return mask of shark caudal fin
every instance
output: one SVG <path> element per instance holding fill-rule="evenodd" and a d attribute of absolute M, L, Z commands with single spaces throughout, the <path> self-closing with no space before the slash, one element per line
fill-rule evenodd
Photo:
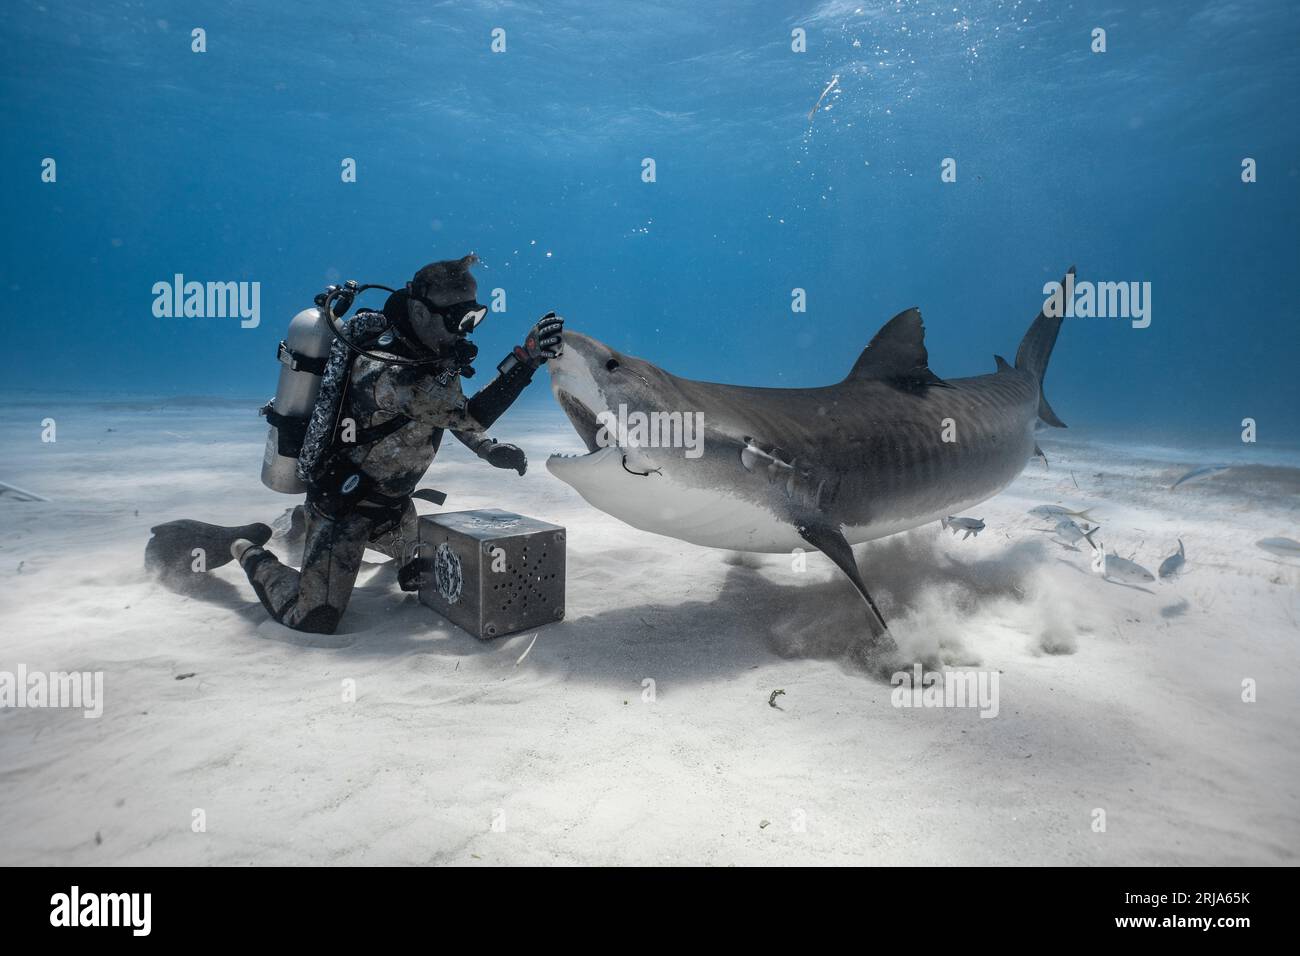
<path fill-rule="evenodd" d="M 1048 316 L 1041 311 L 1021 341 L 1016 355 L 1015 368 L 1028 372 L 1036 378 L 1040 386 L 1039 418 L 1047 424 L 1056 427 L 1067 427 L 1056 415 L 1050 406 L 1043 390 L 1043 380 L 1064 316 Z M 1071 266 L 1062 282 L 1063 289 L 1069 276 L 1075 275 L 1075 267 Z"/>

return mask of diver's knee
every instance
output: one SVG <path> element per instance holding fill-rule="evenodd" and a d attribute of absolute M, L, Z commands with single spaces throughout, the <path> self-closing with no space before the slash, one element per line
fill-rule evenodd
<path fill-rule="evenodd" d="M 328 634 L 333 634 L 336 630 L 343 614 L 339 609 L 327 605 L 315 608 L 302 617 L 299 621 L 289 626 L 296 630 L 309 633 Z"/>

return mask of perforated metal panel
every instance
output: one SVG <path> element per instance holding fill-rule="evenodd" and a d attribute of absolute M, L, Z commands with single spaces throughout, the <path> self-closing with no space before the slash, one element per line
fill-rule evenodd
<path fill-rule="evenodd" d="M 420 554 L 433 563 L 419 592 L 421 601 L 477 637 L 489 638 L 536 627 L 564 618 L 565 572 L 565 530 L 561 527 L 496 508 L 425 516 L 420 519 Z"/>

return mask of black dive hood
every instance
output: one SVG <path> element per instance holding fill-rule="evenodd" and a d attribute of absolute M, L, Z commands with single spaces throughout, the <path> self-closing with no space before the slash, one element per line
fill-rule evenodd
<path fill-rule="evenodd" d="M 420 338 L 411 322 L 409 303 L 414 298 L 408 290 L 399 290 L 391 293 L 385 303 L 383 311 L 398 339 L 426 363 L 433 364 L 448 364 L 456 366 L 462 377 L 471 377 L 476 373 L 471 364 L 478 355 L 478 347 L 467 340 L 464 335 L 449 328 L 449 334 L 453 336 L 446 350 L 432 350 Z M 441 310 L 435 311 L 433 306 L 423 299 L 419 299 L 434 315 L 443 317 L 445 326 L 449 322 Z"/>
<path fill-rule="evenodd" d="M 335 338 L 354 352 L 385 363 L 412 366 L 454 365 L 463 377 L 470 377 L 475 373 L 471 364 L 478 354 L 478 347 L 459 336 L 448 352 L 434 351 L 425 346 L 411 325 L 409 314 L 409 301 L 412 297 L 408 289 L 398 290 L 379 284 L 358 285 L 353 279 L 341 286 L 331 286 L 316 297 L 316 304 L 324 311 L 327 324 Z M 398 350 L 407 354 L 377 354 L 362 347 L 346 335 L 339 320 L 345 315 L 359 294 L 372 289 L 379 289 L 390 293 L 382 310 L 389 322 L 391 331 L 402 347 Z M 335 311 L 335 302 L 341 307 L 341 311 Z"/>

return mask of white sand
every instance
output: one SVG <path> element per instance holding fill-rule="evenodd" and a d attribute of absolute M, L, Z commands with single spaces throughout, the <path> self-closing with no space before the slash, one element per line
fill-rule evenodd
<path fill-rule="evenodd" d="M 269 623 L 236 565 L 213 572 L 206 598 L 178 596 L 144 575 L 141 556 L 150 525 L 182 516 L 229 524 L 272 520 L 291 502 L 257 483 L 263 431 L 247 406 L 173 406 L 9 406 L 0 429 L 1 479 L 51 497 L 48 503 L 0 500 L 0 669 L 104 671 L 106 704 L 99 720 L 68 710 L 0 709 L 0 861 L 18 864 L 478 863 L 1294 864 L 1300 844 L 1300 667 L 1296 654 L 1300 567 L 1253 546 L 1262 536 L 1300 537 L 1296 471 L 1242 470 L 1167 491 L 1176 476 L 1205 459 L 1055 432 L 1043 436 L 1051 470 L 1032 462 L 1012 489 L 973 512 L 989 529 L 964 542 L 932 526 L 859 549 L 865 576 L 905 647 L 919 655 L 1000 670 L 1000 716 L 982 720 L 975 709 L 895 709 L 887 682 L 858 665 L 849 650 L 864 632 L 864 609 L 848 582 L 819 554 L 798 574 L 787 556 L 730 556 L 637 531 L 591 509 L 543 468 L 547 452 L 581 449 L 558 410 L 509 416 L 494 432 L 527 448 L 533 465 L 525 479 L 483 466 L 450 440 L 426 483 L 450 492 L 449 510 L 497 506 L 568 526 L 568 617 L 563 623 L 483 644 L 399 591 L 388 568 L 366 568 L 339 635 L 318 641 Z M 1088 571 L 1089 556 L 1051 544 L 1027 508 L 1056 502 L 1093 506 L 1103 541 L 1153 570 L 1184 539 L 1189 564 L 1183 578 L 1140 591 L 1104 582 Z M 40 443 L 40 419 L 58 419 L 58 443 Z M 1244 678 L 1258 681 L 1258 702 L 1241 701 Z M 1106 810 L 1106 832 L 1093 832 L 1094 807 Z M 342 701 L 343 680 L 356 681 L 358 700 Z M 205 811 L 207 832 L 192 832 L 194 809 Z M 643 703 L 644 680 L 654 680 L 656 700 Z"/>

